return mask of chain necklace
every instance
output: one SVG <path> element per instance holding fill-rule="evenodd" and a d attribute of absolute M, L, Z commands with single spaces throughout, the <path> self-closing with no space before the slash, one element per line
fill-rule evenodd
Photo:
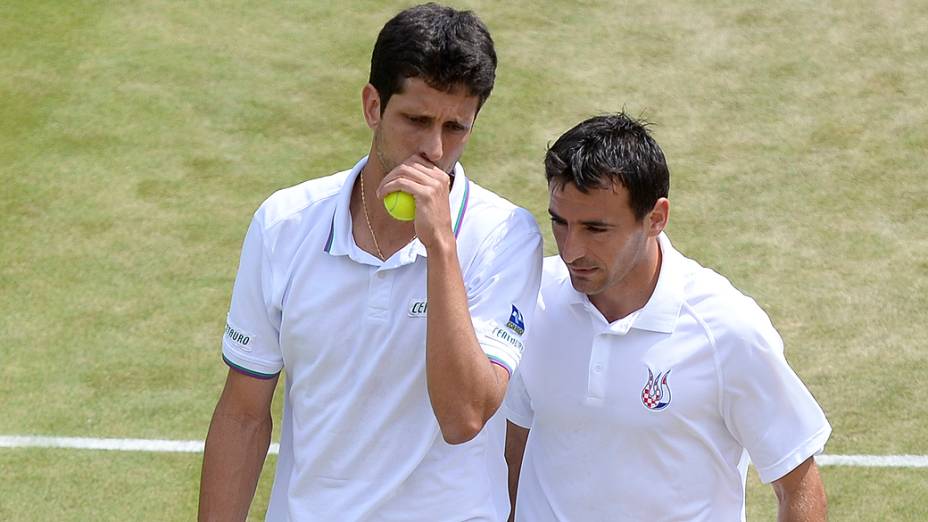
<path fill-rule="evenodd" d="M 372 238 L 375 248 L 380 259 L 385 261 L 385 258 L 380 248 L 375 234 L 372 227 L 366 204 L 363 169 L 360 175 L 360 187 L 361 191 L 362 207 L 366 223 Z"/>

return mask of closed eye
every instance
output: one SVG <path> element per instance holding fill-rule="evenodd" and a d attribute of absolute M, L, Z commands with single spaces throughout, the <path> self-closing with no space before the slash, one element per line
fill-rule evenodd
<path fill-rule="evenodd" d="M 445 124 L 445 128 L 450 131 L 457 133 L 467 132 L 468 127 L 459 123 L 454 122 L 450 122 Z"/>

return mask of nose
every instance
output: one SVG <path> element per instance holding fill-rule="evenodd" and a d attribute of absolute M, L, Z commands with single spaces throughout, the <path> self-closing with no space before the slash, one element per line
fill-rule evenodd
<path fill-rule="evenodd" d="M 432 163 L 438 164 L 443 156 L 443 146 L 442 133 L 440 129 L 436 129 L 434 130 L 430 130 L 424 135 L 420 145 L 420 154 Z"/>
<path fill-rule="evenodd" d="M 572 227 L 567 227 L 563 234 L 562 238 L 558 245 L 560 255 L 565 263 L 569 264 L 584 257 L 585 253 L 585 247 L 582 240 Z"/>

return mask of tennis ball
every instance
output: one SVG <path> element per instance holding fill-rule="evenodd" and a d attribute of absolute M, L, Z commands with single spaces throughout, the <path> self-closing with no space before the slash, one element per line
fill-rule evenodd
<path fill-rule="evenodd" d="M 384 199 L 384 204 L 389 214 L 394 218 L 401 221 L 411 221 L 415 219 L 415 199 L 411 194 L 401 191 L 397 191 L 388 194 Z"/>

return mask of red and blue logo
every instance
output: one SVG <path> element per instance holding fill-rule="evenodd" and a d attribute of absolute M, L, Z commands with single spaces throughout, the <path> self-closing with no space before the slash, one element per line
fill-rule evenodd
<path fill-rule="evenodd" d="M 655 377 L 651 369 L 648 367 L 648 380 L 642 391 L 641 396 L 643 405 L 650 410 L 655 411 L 661 411 L 669 406 L 672 397 L 670 388 L 668 384 L 668 377 L 671 371 L 661 372 Z"/>

